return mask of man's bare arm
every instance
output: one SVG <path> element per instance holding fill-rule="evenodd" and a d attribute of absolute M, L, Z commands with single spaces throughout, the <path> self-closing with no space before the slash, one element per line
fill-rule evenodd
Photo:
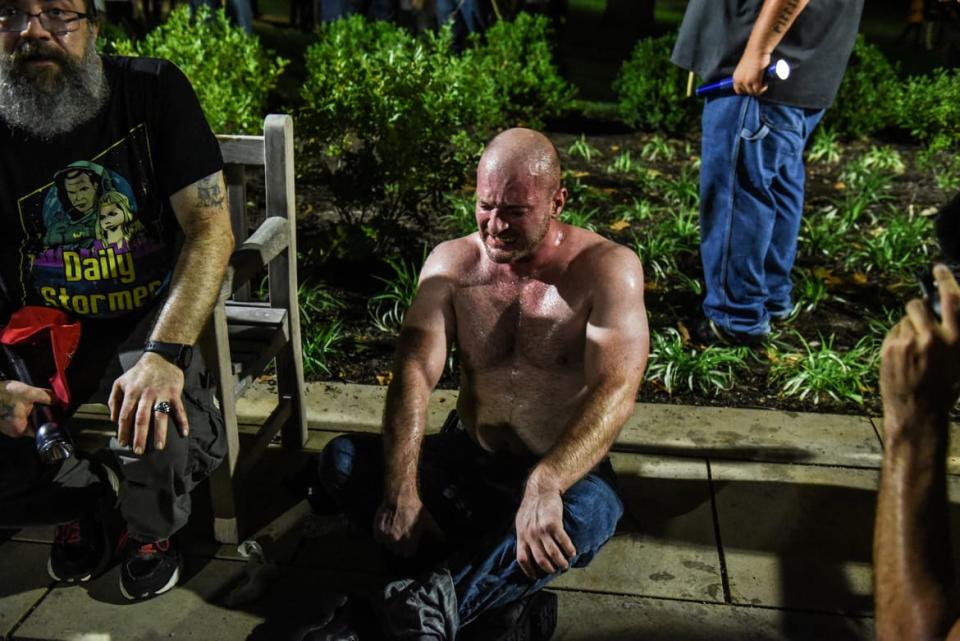
<path fill-rule="evenodd" d="M 916 299 L 907 306 L 908 316 L 890 331 L 882 348 L 881 387 L 884 404 L 885 447 L 874 540 L 874 561 L 877 637 L 879 641 L 960 639 L 960 626 L 957 621 L 960 611 L 954 590 L 947 512 L 946 462 L 948 417 L 960 380 L 960 329 L 957 318 L 960 293 L 948 270 L 940 266 L 936 272 L 944 311 L 943 322 L 938 324 L 924 304 Z"/>
<path fill-rule="evenodd" d="M 234 246 L 222 173 L 217 172 L 190 185 L 172 195 L 169 201 L 186 238 L 172 276 L 170 290 L 151 334 L 153 340 L 191 345 L 195 343 L 217 298 L 228 261 Z M 171 416 L 182 434 L 186 435 L 189 428 L 185 409 L 182 403 L 183 371 L 156 354 L 146 352 L 134 367 L 123 374 L 114 384 L 109 403 L 113 420 L 118 423 L 118 440 L 122 444 L 130 442 L 135 451 L 143 453 L 152 417 L 154 421 L 153 437 L 156 448 L 163 449 L 166 439 L 167 416 L 152 410 L 155 401 L 168 401 L 173 409 Z"/>
<path fill-rule="evenodd" d="M 810 0 L 765 0 L 754 26 L 747 44 L 733 75 L 735 93 L 740 94 L 759 95 L 766 91 L 765 72 L 771 61 L 771 55 Z"/>
<path fill-rule="evenodd" d="M 578 410 L 557 441 L 530 474 L 532 481 L 553 485 L 562 493 L 600 462 L 615 440 L 622 426 L 633 411 L 638 388 L 645 370 L 649 348 L 649 334 L 643 295 L 643 270 L 635 254 L 624 248 L 617 247 L 601 259 L 605 267 L 595 282 L 605 284 L 597 290 L 587 326 L 585 365 L 587 392 Z"/>
<path fill-rule="evenodd" d="M 525 484 L 524 495 L 516 516 L 517 560 L 524 573 L 533 580 L 542 572 L 551 573 L 567 569 L 576 549 L 563 527 L 562 494 L 599 463 L 606 454 L 634 407 L 636 394 L 646 366 L 649 346 L 649 337 L 643 297 L 643 272 L 636 255 L 623 248 L 617 247 L 606 252 L 600 261 L 601 267 L 593 281 L 599 284 L 588 321 L 586 332 L 585 370 L 587 390 L 580 406 L 554 445 L 532 470 Z"/>
<path fill-rule="evenodd" d="M 385 474 L 384 498 L 375 518 L 374 537 L 401 555 L 408 556 L 414 552 L 421 534 L 428 529 L 439 535 L 438 528 L 423 506 L 419 496 L 417 479 L 420 451 L 425 430 L 429 397 L 443 372 L 448 347 L 454 338 L 455 327 L 451 295 L 452 287 L 451 280 L 445 273 L 452 259 L 451 242 L 437 248 L 428 258 L 422 270 L 418 292 L 404 319 L 396 355 L 393 380 L 388 390 L 383 423 Z"/>

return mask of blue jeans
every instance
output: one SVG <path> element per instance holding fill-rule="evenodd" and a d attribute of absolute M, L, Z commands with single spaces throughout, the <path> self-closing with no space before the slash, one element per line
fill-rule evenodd
<path fill-rule="evenodd" d="M 359 13 L 373 19 L 391 21 L 396 17 L 396 0 L 320 0 L 320 19 L 325 22 L 335 20 L 348 15 Z"/>
<path fill-rule="evenodd" d="M 228 0 L 226 4 L 226 12 L 231 21 L 248 33 L 252 33 L 253 12 L 250 0 Z M 222 4 L 217 0 L 190 0 L 191 7 L 194 9 L 205 5 L 214 10 L 221 8 Z"/>
<path fill-rule="evenodd" d="M 543 587 L 559 574 L 545 575 L 534 581 L 525 576 L 516 560 L 515 514 L 521 502 L 526 476 L 537 459 L 489 453 L 478 446 L 461 428 L 425 437 L 420 462 L 420 494 L 425 505 L 443 531 L 450 548 L 432 544 L 420 547 L 438 550 L 428 562 L 443 561 L 450 572 L 456 592 L 458 625 L 465 625 L 487 610 L 509 604 Z M 320 480 L 323 490 L 364 530 L 372 531 L 372 518 L 382 498 L 383 474 L 382 440 L 378 434 L 353 434 L 337 437 L 325 447 L 320 464 Z M 585 567 L 614 532 L 624 508 L 615 490 L 616 480 L 608 459 L 563 494 L 563 526 L 578 552 L 570 561 L 571 567 Z"/>
<path fill-rule="evenodd" d="M 732 95 L 707 98 L 702 115 L 701 198 L 701 252 L 706 288 L 703 308 L 705 315 L 727 331 L 755 335 L 768 334 L 770 318 L 787 316 L 792 308 L 790 274 L 795 260 L 798 234 L 803 210 L 805 169 L 802 155 L 805 143 L 825 112 L 782 105 L 747 96 Z"/>
<path fill-rule="evenodd" d="M 488 17 L 486 13 L 485 0 L 436 0 L 435 9 L 438 27 L 441 27 L 449 21 L 452 21 L 455 44 L 458 50 L 462 50 L 465 45 L 468 34 L 483 32 L 488 25 Z"/>

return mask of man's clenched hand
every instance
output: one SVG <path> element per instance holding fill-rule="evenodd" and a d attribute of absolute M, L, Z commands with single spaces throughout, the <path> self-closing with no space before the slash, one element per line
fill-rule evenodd
<path fill-rule="evenodd" d="M 27 436 L 31 436 L 35 433 L 29 423 L 29 418 L 35 404 L 51 405 L 56 401 L 51 390 L 42 388 L 34 387 L 18 381 L 6 380 L 0 382 L 0 433 L 12 438 L 19 438 Z"/>
<path fill-rule="evenodd" d="M 739 95 L 745 94 L 753 96 L 759 96 L 766 92 L 768 88 L 765 77 L 766 71 L 771 63 L 771 54 L 755 51 L 748 47 L 744 52 L 733 74 L 733 88 L 735 93 Z"/>
<path fill-rule="evenodd" d="M 420 541 L 424 534 L 429 534 L 441 541 L 444 537 L 442 531 L 414 490 L 398 497 L 394 500 L 383 500 L 374 517 L 374 538 L 394 553 L 405 558 L 413 556 L 416 552 Z"/>
<path fill-rule="evenodd" d="M 515 519 L 517 538 L 517 561 L 526 576 L 534 580 L 545 574 L 551 574 L 569 569 L 569 559 L 576 555 L 575 546 L 563 528 L 563 503 L 559 489 L 548 483 L 542 483 L 531 475 L 526 484 L 523 498 Z"/>

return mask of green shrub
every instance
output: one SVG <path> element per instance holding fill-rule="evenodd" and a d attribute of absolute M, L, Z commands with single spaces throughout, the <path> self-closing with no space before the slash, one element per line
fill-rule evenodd
<path fill-rule="evenodd" d="M 549 22 L 546 17 L 521 13 L 512 21 L 499 20 L 482 36 L 474 35 L 471 40 L 473 47 L 464 53 L 465 60 L 475 75 L 492 80 L 496 97 L 500 98 L 500 128 L 511 126 L 543 127 L 543 118 L 561 114 L 574 97 L 575 91 L 559 74 L 552 55 Z"/>
<path fill-rule="evenodd" d="M 960 144 L 960 72 L 956 70 L 937 69 L 930 74 L 910 77 L 905 84 L 899 116 L 900 125 L 921 141 L 940 148 L 952 147 Z"/>
<path fill-rule="evenodd" d="M 540 116 L 558 112 L 571 94 L 550 60 L 545 21 L 521 15 L 515 22 L 498 24 L 488 32 L 485 42 L 473 39 L 473 47 L 461 56 L 454 53 L 450 28 L 418 38 L 394 25 L 357 16 L 324 24 L 319 31 L 319 40 L 306 51 L 306 79 L 302 88 L 298 127 L 304 146 L 302 170 L 330 188 L 343 221 L 366 226 L 378 248 L 434 224 L 434 218 L 446 211 L 445 195 L 471 172 L 484 142 L 498 129 L 518 123 L 538 125 Z"/>
<path fill-rule="evenodd" d="M 837 96 L 832 107 L 826 113 L 823 124 L 844 137 L 862 137 L 889 126 L 896 124 L 898 107 L 902 90 L 896 67 L 889 62 L 878 48 L 870 44 L 860 35 L 858 37 Z"/>
<path fill-rule="evenodd" d="M 120 38 L 110 45 L 118 54 L 162 58 L 175 63 L 191 81 L 211 128 L 218 133 L 261 133 L 267 97 L 276 84 L 288 61 L 272 55 L 261 46 L 259 39 L 230 24 L 222 9 L 212 14 L 207 7 L 200 7 L 195 18 L 191 17 L 190 6 L 182 5 L 171 12 L 167 20 L 151 32 L 141 42 Z"/>
<path fill-rule="evenodd" d="M 496 102 L 484 81 L 469 74 L 464 60 L 452 55 L 450 29 L 419 39 L 385 21 L 370 22 L 359 16 L 323 24 L 318 41 L 306 51 L 307 75 L 301 93 L 299 128 L 304 145 L 306 168 L 331 188 L 342 217 L 359 223 L 374 215 L 376 232 L 382 241 L 397 232 L 401 214 L 425 225 L 427 204 L 439 207 L 442 195 L 463 179 L 465 169 L 479 149 L 497 114 Z"/>
<path fill-rule="evenodd" d="M 699 127 L 700 101 L 685 98 L 687 72 L 672 64 L 670 60 L 671 51 L 676 38 L 676 33 L 670 33 L 660 37 L 641 40 L 634 49 L 630 57 L 623 65 L 613 86 L 618 98 L 621 116 L 630 126 L 670 133 L 676 133 Z"/>

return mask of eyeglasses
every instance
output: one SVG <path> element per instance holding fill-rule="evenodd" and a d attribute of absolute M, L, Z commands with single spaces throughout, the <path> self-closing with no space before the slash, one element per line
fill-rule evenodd
<path fill-rule="evenodd" d="M 71 28 L 71 24 L 80 20 L 87 19 L 90 14 L 56 8 L 47 9 L 34 14 L 12 7 L 0 7 L 0 32 L 21 32 L 27 29 L 31 18 L 37 17 L 41 25 L 45 30 L 54 35 L 62 35 L 75 31 L 77 27 Z"/>

